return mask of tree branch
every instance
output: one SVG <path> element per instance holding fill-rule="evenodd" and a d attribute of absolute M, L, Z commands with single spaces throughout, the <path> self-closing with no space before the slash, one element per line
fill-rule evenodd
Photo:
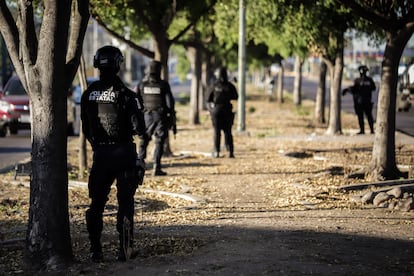
<path fill-rule="evenodd" d="M 375 10 L 367 7 L 365 8 L 357 2 L 359 1 L 349 0 L 335 0 L 339 3 L 346 7 L 350 8 L 356 14 L 362 18 L 363 18 L 371 22 L 376 22 L 374 23 L 382 28 L 382 29 L 387 30 L 393 30 L 395 27 L 390 20 L 388 20 L 382 16 L 376 13 L 375 14 Z"/>
<path fill-rule="evenodd" d="M 116 38 L 122 41 L 132 48 L 136 50 L 142 54 L 152 59 L 153 57 L 154 59 L 154 52 L 149 50 L 146 48 L 138 45 L 122 36 L 109 28 L 106 24 L 101 21 L 99 17 L 95 14 L 92 14 L 93 17 L 94 15 L 94 19 L 107 31 Z"/>
<path fill-rule="evenodd" d="M 68 50 L 66 58 L 66 66 L 65 71 L 71 76 L 67 79 L 72 80 L 76 73 L 82 51 L 83 42 L 85 35 L 90 15 L 89 14 L 89 0 L 76 0 L 74 3 L 74 8 L 72 12 L 72 19 L 69 39 Z"/>
<path fill-rule="evenodd" d="M 6 4 L 5 0 L 0 0 L 0 31 L 2 34 L 9 53 L 11 59 L 19 76 L 23 76 L 24 72 L 22 60 L 20 59 L 19 52 L 19 32 L 15 22 L 11 13 L 9 9 Z"/>
<path fill-rule="evenodd" d="M 20 19 L 21 23 L 20 31 L 21 41 L 20 39 L 21 45 L 21 53 L 23 60 L 23 64 L 34 65 L 36 62 L 37 57 L 38 41 L 36 34 L 34 23 L 33 6 L 32 1 L 19 1 L 19 8 L 20 10 L 18 18 Z"/>
<path fill-rule="evenodd" d="M 140 19 L 143 23 L 144 25 L 148 27 L 150 32 L 153 33 L 157 32 L 157 28 L 160 24 L 159 25 L 159 20 L 155 20 L 155 22 L 148 17 L 146 15 L 143 11 L 144 11 L 144 7 L 143 7 L 137 3 L 139 1 L 131 1 L 131 5 L 133 8 L 133 9 L 137 14 Z M 150 4 L 153 2 L 151 1 L 148 3 Z"/>
<path fill-rule="evenodd" d="M 171 38 L 171 42 L 172 44 L 177 42 L 179 38 L 183 36 L 191 27 L 195 25 L 202 16 L 206 14 L 215 6 L 216 2 L 217 1 L 213 1 L 213 3 L 205 9 L 199 13 L 197 17 L 196 17 L 182 30 L 172 39 Z"/>

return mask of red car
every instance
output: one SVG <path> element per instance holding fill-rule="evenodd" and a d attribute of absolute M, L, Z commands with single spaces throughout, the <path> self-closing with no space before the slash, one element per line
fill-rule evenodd
<path fill-rule="evenodd" d="M 2 91 L 0 91 L 0 137 L 3 137 L 9 133 L 12 134 L 17 134 L 19 129 L 30 129 L 30 124 L 31 120 L 30 118 L 29 97 L 23 87 L 20 81 L 17 76 L 12 76 L 7 82 Z"/>
<path fill-rule="evenodd" d="M 0 91 L 0 137 L 4 137 L 8 134 L 17 134 L 18 130 L 23 129 L 30 129 L 31 125 L 30 106 L 30 99 L 22 85 L 22 84 L 18 77 L 14 75 L 9 79 L 4 87 L 3 91 Z M 74 124 L 73 119 L 74 105 L 72 93 L 72 90 L 69 90 L 67 99 L 68 109 L 68 117 L 67 134 L 70 136 L 74 135 Z"/>

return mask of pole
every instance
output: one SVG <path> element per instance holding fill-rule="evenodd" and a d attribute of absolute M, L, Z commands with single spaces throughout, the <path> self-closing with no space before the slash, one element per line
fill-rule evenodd
<path fill-rule="evenodd" d="M 238 60 L 238 88 L 239 92 L 238 107 L 238 131 L 245 131 L 246 126 L 245 125 L 245 102 L 246 98 L 245 94 L 245 75 L 246 51 L 245 40 L 246 4 L 246 0 L 239 0 L 239 37 Z"/>

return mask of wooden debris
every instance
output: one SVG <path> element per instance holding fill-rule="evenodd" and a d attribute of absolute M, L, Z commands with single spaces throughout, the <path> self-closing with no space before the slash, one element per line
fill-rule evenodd
<path fill-rule="evenodd" d="M 347 191 L 352 190 L 360 190 L 365 189 L 372 186 L 373 187 L 395 186 L 398 185 L 411 184 L 406 187 L 408 187 L 412 185 L 414 188 L 414 179 L 403 179 L 401 180 L 391 180 L 375 182 L 371 182 L 356 184 L 349 185 L 338 187 L 338 190 L 343 190 Z M 403 186 L 398 186 L 401 187 Z"/>
<path fill-rule="evenodd" d="M 186 200 L 198 203 L 205 202 L 207 201 L 203 198 L 187 194 L 174 193 L 170 192 L 163 191 L 150 189 L 143 189 L 142 191 L 145 193 L 153 193 L 175 197 L 181 198 Z"/>

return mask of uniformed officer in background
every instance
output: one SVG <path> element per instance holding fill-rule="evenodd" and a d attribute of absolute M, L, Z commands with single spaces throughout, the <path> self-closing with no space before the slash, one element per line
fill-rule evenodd
<path fill-rule="evenodd" d="M 221 67 L 218 71 L 217 78 L 213 85 L 208 92 L 207 100 L 212 122 L 214 129 L 214 148 L 213 157 L 217 159 L 220 155 L 221 130 L 224 133 L 225 145 L 230 158 L 234 158 L 234 149 L 232 131 L 232 127 L 235 115 L 232 109 L 231 100 L 237 100 L 238 96 L 236 88 L 228 79 L 227 71 L 226 67 Z"/>
<path fill-rule="evenodd" d="M 139 157 L 144 160 L 147 154 L 147 147 L 152 136 L 155 136 L 155 147 L 153 159 L 154 163 L 152 176 L 162 176 L 167 174 L 161 168 L 161 160 L 163 153 L 164 142 L 168 136 L 169 129 L 173 130 L 174 134 L 176 134 L 175 102 L 168 82 L 161 79 L 161 63 L 158 61 L 150 61 L 148 73 L 143 80 L 137 87 L 137 94 L 142 97 L 144 106 L 144 113 L 147 135 L 142 137 L 141 140 L 139 150 Z"/>
<path fill-rule="evenodd" d="M 82 129 L 93 150 L 93 163 L 88 181 L 89 195 L 91 203 L 86 213 L 87 228 L 91 245 L 92 260 L 98 262 L 103 260 L 101 240 L 101 234 L 103 227 L 103 213 L 111 188 L 112 183 L 116 180 L 118 207 L 116 228 L 119 234 L 120 247 L 118 256 L 118 260 L 123 261 L 127 260 L 132 252 L 133 234 L 134 196 L 136 189 L 142 182 L 145 171 L 145 164 L 137 156 L 136 146 L 133 142 L 133 135 L 145 135 L 145 124 L 142 111 L 142 100 L 132 91 L 127 88 L 117 75 L 124 57 L 118 48 L 111 46 L 104 46 L 97 51 L 94 57 L 94 67 L 100 70 L 100 79 L 89 86 L 82 96 L 81 103 L 81 109 Z"/>
<path fill-rule="evenodd" d="M 353 97 L 354 107 L 355 112 L 357 116 L 360 129 L 359 134 L 365 134 L 364 123 L 364 113 L 367 118 L 371 133 L 372 135 L 374 132 L 374 121 L 372 113 L 373 105 L 372 98 L 372 94 L 376 89 L 376 85 L 371 77 L 367 76 L 367 72 L 369 71 L 368 66 L 362 65 L 358 67 L 359 74 L 360 72 L 360 77 L 355 79 L 353 86 L 350 87 L 343 90 L 342 93 L 344 95 L 348 92 L 352 93 Z"/>

